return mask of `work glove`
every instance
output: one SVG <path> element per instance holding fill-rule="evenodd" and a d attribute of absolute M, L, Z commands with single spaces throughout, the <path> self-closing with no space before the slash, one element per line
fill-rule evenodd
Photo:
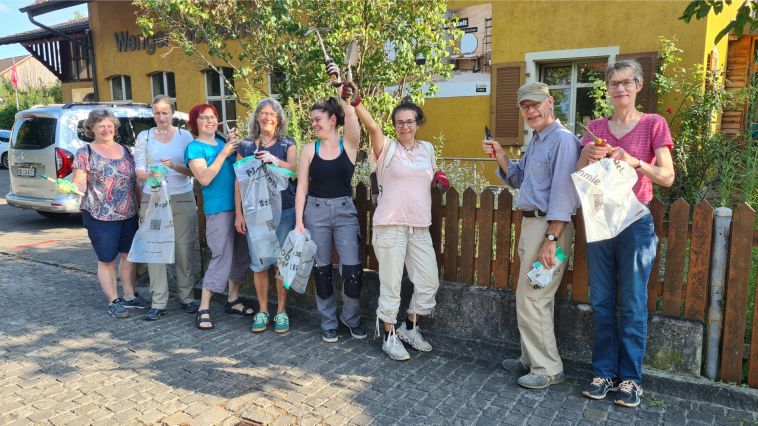
<path fill-rule="evenodd" d="M 341 98 L 347 102 L 349 102 L 353 107 L 357 107 L 361 102 L 361 98 L 359 94 L 359 88 L 354 82 L 350 81 L 343 84 L 341 91 Z"/>
<path fill-rule="evenodd" d="M 440 170 L 435 173 L 432 182 L 432 186 L 438 189 L 443 191 L 447 191 L 450 187 L 450 183 L 448 178 L 444 172 Z"/>
<path fill-rule="evenodd" d="M 60 178 L 56 180 L 57 184 L 56 188 L 58 192 L 65 194 L 81 194 L 77 186 L 70 181 L 63 179 Z"/>
<path fill-rule="evenodd" d="M 265 163 L 269 163 L 274 165 L 275 166 L 279 166 L 280 162 L 279 158 L 278 158 L 270 152 L 266 151 L 258 151 L 256 155 L 257 155 L 258 160 L 259 160 Z"/>

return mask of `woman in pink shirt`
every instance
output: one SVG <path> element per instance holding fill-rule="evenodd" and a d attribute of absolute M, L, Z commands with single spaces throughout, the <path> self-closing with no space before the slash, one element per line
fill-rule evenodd
<path fill-rule="evenodd" d="M 640 404 L 642 372 L 642 361 L 644 357 L 647 332 L 647 284 L 656 255 L 657 238 L 653 225 L 652 216 L 649 214 L 639 219 L 613 238 L 586 244 L 586 248 L 595 333 L 592 361 L 594 378 L 582 394 L 590 399 L 604 399 L 608 391 L 619 391 L 614 399 L 615 404 L 634 408 Z M 612 159 L 626 162 L 638 172 L 638 180 L 633 189 L 636 196 L 645 205 L 653 198 L 652 183 L 670 187 L 675 179 L 670 150 L 674 147 L 666 120 L 661 115 L 641 113 L 635 107 L 636 96 L 643 86 L 643 76 L 640 64 L 632 60 L 623 60 L 609 66 L 606 72 L 606 81 L 608 92 L 614 111 L 611 117 L 589 122 L 588 129 L 606 143 L 596 144 L 589 135 L 582 139 L 583 148 L 577 166 L 578 170 L 610 153 Z M 621 295 L 618 320 L 616 304 L 618 291 Z"/>
<path fill-rule="evenodd" d="M 379 319 L 384 323 L 383 349 L 392 360 L 408 360 L 410 356 L 400 340 L 407 343 L 416 350 L 427 352 L 433 349 L 421 334 L 419 327 L 419 316 L 430 315 L 436 303 L 435 298 L 439 285 L 437 262 L 429 230 L 431 223 L 431 185 L 438 184 L 446 189 L 449 185 L 443 172 L 435 170 L 434 150 L 430 142 L 416 140 L 417 129 L 426 120 L 420 107 L 410 102 L 403 102 L 394 109 L 391 115 L 398 140 L 386 137 L 379 126 L 360 102 L 356 86 L 343 89 L 343 95 L 351 97 L 357 116 L 368 132 L 373 153 L 377 159 L 377 175 L 380 185 L 380 192 L 373 220 L 372 244 L 379 264 L 380 292 L 377 313 L 377 330 Z M 401 300 L 401 285 L 404 266 L 414 286 L 414 291 L 405 320 L 399 327 L 395 328 Z"/>

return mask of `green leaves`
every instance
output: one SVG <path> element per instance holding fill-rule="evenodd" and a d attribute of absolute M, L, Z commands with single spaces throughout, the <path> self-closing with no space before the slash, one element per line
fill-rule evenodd
<path fill-rule="evenodd" d="M 742 4 L 738 9 L 736 17 L 725 26 L 716 36 L 714 42 L 717 43 L 731 32 L 737 37 L 741 37 L 746 27 L 752 32 L 758 28 L 758 2 L 751 0 L 744 0 Z M 711 10 L 716 14 L 721 13 L 724 9 L 724 5 L 732 5 L 732 0 L 696 0 L 689 3 L 679 19 L 689 23 L 693 17 L 697 20 L 699 20 L 707 17 Z"/>

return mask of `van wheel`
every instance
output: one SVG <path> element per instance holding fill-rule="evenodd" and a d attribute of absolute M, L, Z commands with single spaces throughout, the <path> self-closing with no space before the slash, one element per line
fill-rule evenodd
<path fill-rule="evenodd" d="M 51 219 L 55 219 L 62 218 L 66 217 L 70 215 L 70 213 L 61 213 L 53 212 L 41 211 L 37 210 L 37 213 L 44 217 Z"/>
<path fill-rule="evenodd" d="M 1 158 L 0 159 L 0 168 L 4 169 L 8 169 L 9 167 L 8 153 L 3 153 Z"/>

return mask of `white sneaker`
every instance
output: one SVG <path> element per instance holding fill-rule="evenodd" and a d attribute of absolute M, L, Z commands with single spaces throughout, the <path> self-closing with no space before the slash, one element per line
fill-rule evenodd
<path fill-rule="evenodd" d="M 383 341 L 382 349 L 391 359 L 401 361 L 410 359 L 410 355 L 397 337 L 396 333 L 391 333 L 387 339 Z"/>
<path fill-rule="evenodd" d="M 410 345 L 415 349 L 419 351 L 425 352 L 429 352 L 432 350 L 432 346 L 424 339 L 420 331 L 418 324 L 412 330 L 408 330 L 404 321 L 399 328 L 396 328 L 397 335 L 402 341 Z"/>

